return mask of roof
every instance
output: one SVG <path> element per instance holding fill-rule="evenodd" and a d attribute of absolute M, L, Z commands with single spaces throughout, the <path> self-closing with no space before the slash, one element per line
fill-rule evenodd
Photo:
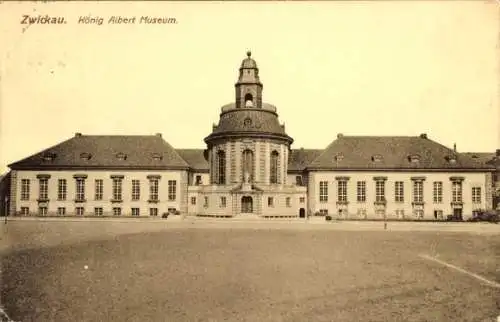
<path fill-rule="evenodd" d="M 247 51 L 247 58 L 244 59 L 241 64 L 240 68 L 248 69 L 252 68 L 256 69 L 257 67 L 257 65 L 255 60 L 251 58 L 251 52 L 249 51 Z"/>
<path fill-rule="evenodd" d="M 460 153 L 467 156 L 482 164 L 491 164 L 491 162 L 495 160 L 496 155 L 495 153 L 485 152 L 463 152 L 465 153 Z"/>
<path fill-rule="evenodd" d="M 159 169 L 171 169 L 188 168 L 188 164 L 179 155 L 174 148 L 158 135 L 140 136 L 127 136 L 117 135 L 113 136 L 97 135 L 82 135 L 77 133 L 74 137 L 8 166 L 13 169 L 48 168 L 46 169 L 59 168 L 136 168 Z"/>
<path fill-rule="evenodd" d="M 461 170 L 468 169 L 492 169 L 491 166 L 479 163 L 466 154 L 455 153 L 453 150 L 427 138 L 427 135 L 415 136 L 346 136 L 340 135 L 307 167 L 311 169 L 343 169 L 350 170 L 357 169 L 362 170 L 375 169 L 404 169 L 408 170 L 431 169 Z"/>
<path fill-rule="evenodd" d="M 11 172 L 9 171 L 1 175 L 0 176 L 0 183 L 1 185 L 4 181 L 9 179 L 11 174 Z"/>
<path fill-rule="evenodd" d="M 240 131 L 249 132 L 261 132 L 274 133 L 284 135 L 286 135 L 284 128 L 279 123 L 277 114 L 268 110 L 257 108 L 239 108 L 233 109 L 221 113 L 219 123 L 214 130 L 214 133 L 219 133 Z"/>
<path fill-rule="evenodd" d="M 288 163 L 288 171 L 302 171 L 313 161 L 325 150 L 321 149 L 306 149 L 300 148 L 302 149 L 293 149 L 290 151 Z"/>
<path fill-rule="evenodd" d="M 187 162 L 192 169 L 200 171 L 207 171 L 209 170 L 209 166 L 208 162 L 205 158 L 204 153 L 204 149 L 176 149 L 177 153 Z"/>

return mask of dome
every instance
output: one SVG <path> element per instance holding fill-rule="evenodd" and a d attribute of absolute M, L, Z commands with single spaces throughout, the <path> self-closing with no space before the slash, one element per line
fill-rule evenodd
<path fill-rule="evenodd" d="M 276 106 L 273 105 L 268 103 L 263 102 L 262 105 L 262 109 L 264 110 L 266 110 L 277 113 L 277 109 Z M 230 103 L 223 105 L 221 108 L 221 112 L 226 112 L 233 109 L 237 109 L 237 108 L 235 103 Z"/>
<path fill-rule="evenodd" d="M 277 113 L 274 111 L 269 109 L 253 108 L 230 108 L 234 106 L 227 104 L 223 108 L 227 108 L 220 115 L 219 123 L 216 127 L 215 126 L 213 132 L 204 140 L 208 142 L 212 139 L 235 136 L 248 137 L 272 137 L 282 139 L 290 142 L 294 141 L 286 134 L 284 127 L 279 122 Z M 273 106 L 269 104 L 268 106 Z"/>
<path fill-rule="evenodd" d="M 241 69 L 257 69 L 257 65 L 255 60 L 251 58 L 251 53 L 249 50 L 247 53 L 247 58 L 244 59 L 241 64 Z"/>

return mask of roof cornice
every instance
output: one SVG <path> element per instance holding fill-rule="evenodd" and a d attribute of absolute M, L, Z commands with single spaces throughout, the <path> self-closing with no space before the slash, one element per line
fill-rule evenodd
<path fill-rule="evenodd" d="M 143 170 L 147 171 L 166 170 L 190 170 L 191 168 L 187 166 L 114 166 L 98 165 L 80 166 L 74 165 L 70 166 L 58 165 L 45 165 L 43 166 L 18 166 L 10 167 L 11 170 L 19 170 L 40 171 L 44 171 L 51 170 L 55 171 L 70 170 L 109 170 Z"/>
<path fill-rule="evenodd" d="M 497 170 L 493 168 L 352 168 L 314 167 L 307 167 L 304 171 L 309 172 L 330 171 L 334 172 L 343 171 L 350 172 L 354 171 L 367 172 L 494 172 Z"/>
<path fill-rule="evenodd" d="M 209 144 L 211 142 L 221 139 L 245 138 L 254 138 L 269 139 L 273 139 L 283 141 L 292 144 L 294 139 L 287 135 L 273 133 L 265 132 L 257 132 L 235 131 L 227 131 L 229 132 L 213 133 L 211 134 L 204 139 L 205 143 Z"/>

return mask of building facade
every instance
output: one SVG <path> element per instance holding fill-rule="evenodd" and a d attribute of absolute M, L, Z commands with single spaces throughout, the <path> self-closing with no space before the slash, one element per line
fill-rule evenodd
<path fill-rule="evenodd" d="M 299 217 L 331 215 L 343 219 L 442 219 L 449 215 L 466 219 L 478 211 L 493 208 L 497 167 L 489 162 L 480 162 L 468 153 L 459 153 L 428 138 L 426 134 L 411 137 L 347 136 L 340 134 L 324 149 L 292 149 L 293 140 L 279 121 L 277 107 L 263 101 L 263 87 L 256 62 L 249 51 L 240 66 L 234 101 L 221 107 L 218 123 L 213 125 L 212 132 L 204 139 L 207 149 L 175 149 L 158 134 L 147 136 L 105 136 L 77 134 L 73 137 L 43 151 L 9 165 L 9 215 L 76 216 L 157 216 L 168 213 L 198 216 L 233 217 Z"/>

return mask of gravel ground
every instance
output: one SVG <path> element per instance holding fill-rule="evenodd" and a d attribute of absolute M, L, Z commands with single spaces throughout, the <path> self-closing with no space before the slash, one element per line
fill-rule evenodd
<path fill-rule="evenodd" d="M 418 231 L 384 230 L 377 228 L 345 226 L 278 223 L 260 224 L 203 222 L 136 222 L 132 223 L 104 222 L 80 222 L 12 221 L 0 228 L 2 249 L 1 298 L 5 311 L 16 321 L 309 321 L 493 321 L 500 312 L 500 289 L 489 286 L 470 276 L 421 258 L 420 254 L 430 255 L 499 283 L 500 240 L 495 232 L 482 233 L 479 224 L 468 232 Z"/>

